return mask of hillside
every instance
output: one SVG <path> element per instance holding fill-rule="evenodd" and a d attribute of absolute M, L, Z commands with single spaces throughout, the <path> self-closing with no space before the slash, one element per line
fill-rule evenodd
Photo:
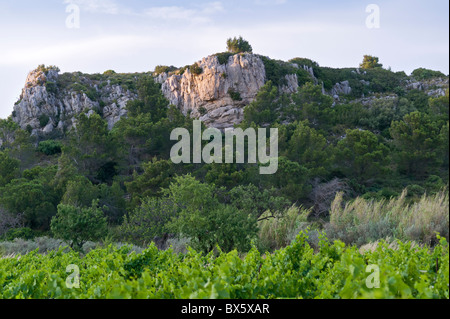
<path fill-rule="evenodd" d="M 261 87 L 269 80 L 278 85 L 280 92 L 288 94 L 294 93 L 308 81 L 322 87 L 322 92 L 333 97 L 335 103 L 341 104 L 350 100 L 354 103 L 372 104 L 378 99 L 396 99 L 400 95 L 415 90 L 423 92 L 428 96 L 435 97 L 444 96 L 449 83 L 447 77 L 436 77 L 425 79 L 407 76 L 402 72 L 394 73 L 386 70 L 336 69 L 321 67 L 309 59 L 294 59 L 289 62 L 277 61 L 254 54 L 235 54 L 223 53 L 204 58 L 193 65 L 179 69 L 159 66 L 156 72 L 129 74 L 117 74 L 113 71 L 91 75 L 78 72 L 60 74 L 58 68 L 41 66 L 29 73 L 19 100 L 15 104 L 12 118 L 22 129 L 26 129 L 36 135 L 48 134 L 56 130 L 63 131 L 71 128 L 76 121 L 75 117 L 82 112 L 97 112 L 107 121 L 109 130 L 127 113 L 126 106 L 129 101 L 137 99 L 137 81 L 144 76 L 152 76 L 156 82 L 160 83 L 163 95 L 185 115 L 189 113 L 192 117 L 199 118 L 208 126 L 224 129 L 240 123 L 243 119 L 243 108 L 254 100 Z M 192 69 L 197 66 L 196 73 Z"/>
<path fill-rule="evenodd" d="M 316 231 L 326 230 L 331 238 L 359 245 L 395 236 L 433 246 L 437 243 L 435 231 L 448 239 L 448 217 L 442 198 L 448 198 L 449 162 L 449 77 L 439 72 L 420 68 L 409 75 L 384 69 L 375 58 L 367 56 L 359 67 L 339 69 L 320 66 L 314 61 L 302 57 L 282 62 L 250 52 L 227 52 L 211 55 L 185 67 L 158 66 L 153 72 L 122 74 L 109 70 L 101 74 L 63 73 L 55 66 L 40 66 L 28 74 L 25 85 L 10 118 L 0 122 L 0 238 L 11 240 L 48 236 L 60 239 L 80 250 L 87 241 L 111 240 L 146 246 L 151 240 L 163 249 L 171 243 L 184 247 L 188 244 L 206 253 L 219 246 L 226 251 L 237 250 L 247 252 L 255 242 L 261 251 L 278 249 L 288 245 L 293 235 L 308 225 Z M 182 127 L 191 133 L 195 119 L 200 119 L 205 127 L 213 127 L 225 131 L 229 128 L 277 128 L 279 133 L 278 171 L 272 175 L 259 175 L 259 163 L 237 164 L 175 164 L 171 159 L 171 148 L 177 142 L 170 139 L 172 130 Z M 384 212 L 387 200 L 397 203 L 406 216 L 410 216 L 405 206 L 418 204 L 425 215 L 410 213 L 415 217 L 370 219 L 369 212 L 373 204 Z M 355 198 L 369 208 L 363 210 L 349 205 Z M 418 227 L 425 222 L 429 227 Z"/>

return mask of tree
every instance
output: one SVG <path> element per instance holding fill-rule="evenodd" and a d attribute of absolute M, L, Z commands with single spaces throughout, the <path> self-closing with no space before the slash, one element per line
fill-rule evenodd
<path fill-rule="evenodd" d="M 169 230 L 176 234 L 186 236 L 190 238 L 194 248 L 198 249 L 206 253 L 210 252 L 218 244 L 223 251 L 230 251 L 234 249 L 245 251 L 249 248 L 251 240 L 256 236 L 257 230 L 256 218 L 232 206 L 228 205 L 220 204 L 216 194 L 216 190 L 214 185 L 205 184 L 198 181 L 190 175 L 181 177 L 177 177 L 165 192 L 168 199 L 178 207 L 179 213 L 167 226 Z"/>
<path fill-rule="evenodd" d="M 69 205 L 62 204 L 58 205 L 58 212 L 51 222 L 51 230 L 56 237 L 69 242 L 71 247 L 80 251 L 84 245 L 88 240 L 95 241 L 102 239 L 107 233 L 107 222 L 105 217 L 103 217 L 103 212 L 97 207 L 97 203 L 93 202 L 92 207 L 88 208 L 81 208 Z"/>
<path fill-rule="evenodd" d="M 245 40 L 240 36 L 239 38 L 233 37 L 235 38 L 229 38 L 227 41 L 227 48 L 229 52 L 237 54 L 237 53 L 241 53 L 245 52 L 252 53 L 252 47 L 249 43 L 249 42 Z"/>
<path fill-rule="evenodd" d="M 369 69 L 382 68 L 383 65 L 379 63 L 379 58 L 377 57 L 372 56 L 368 55 L 364 55 L 364 57 L 363 61 L 360 65 L 360 68 L 365 69 Z"/>
<path fill-rule="evenodd" d="M 336 157 L 339 166 L 347 177 L 355 178 L 360 182 L 365 182 L 373 178 L 383 175 L 384 171 L 384 167 L 387 161 L 388 149 L 386 146 L 379 142 L 376 135 L 369 131 L 355 129 L 355 130 L 346 130 L 346 137 L 339 142 L 336 149 Z"/>
<path fill-rule="evenodd" d="M 76 128 L 71 131 L 68 144 L 64 148 L 64 153 L 69 156 L 79 173 L 87 177 L 94 183 L 111 181 L 115 173 L 114 165 L 115 166 L 118 155 L 116 151 L 117 147 L 108 131 L 107 123 L 96 113 L 89 115 L 82 113 L 77 118 Z M 113 169 L 110 169 L 111 164 Z"/>
<path fill-rule="evenodd" d="M 146 197 L 143 201 L 142 205 L 126 216 L 124 216 L 124 220 L 119 229 L 120 236 L 127 241 L 139 245 L 147 245 L 158 237 L 167 237 L 167 232 L 166 225 L 172 218 L 176 216 L 178 211 L 175 205 L 170 201 L 166 199 Z"/>
<path fill-rule="evenodd" d="M 394 121 L 391 126 L 390 133 L 393 138 L 393 142 L 397 149 L 396 160 L 399 170 L 411 174 L 421 177 L 425 175 L 442 162 L 439 152 L 442 142 L 439 127 L 432 121 L 428 115 L 420 112 L 414 112 L 405 116 L 402 121 Z"/>
<path fill-rule="evenodd" d="M 331 160 L 331 155 L 327 146 L 327 141 L 323 135 L 313 128 L 309 128 L 309 121 L 305 121 L 297 123 L 296 128 L 289 142 L 286 155 L 290 160 L 298 162 L 302 165 L 311 170 L 311 175 L 319 175 L 326 176 L 328 167 Z"/>
<path fill-rule="evenodd" d="M 15 178 L 19 177 L 20 173 L 19 169 L 20 165 L 19 161 L 10 157 L 4 152 L 0 152 L 0 187 L 2 187 L 9 183 L 9 182 Z"/>

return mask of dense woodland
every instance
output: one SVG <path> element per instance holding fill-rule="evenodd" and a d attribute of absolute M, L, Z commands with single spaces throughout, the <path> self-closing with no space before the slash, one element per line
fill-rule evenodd
<path fill-rule="evenodd" d="M 405 88 L 412 76 L 417 80 L 429 81 L 447 76 L 431 70 L 419 69 L 409 76 L 402 72 L 391 72 L 367 57 L 361 67 L 364 75 L 356 73 L 353 69 L 336 69 L 321 67 L 311 60 L 297 58 L 286 63 L 263 57 L 268 80 L 253 102 L 244 109 L 244 120 L 238 127 L 270 127 L 279 129 L 279 169 L 275 175 L 260 175 L 258 164 L 173 164 L 170 159 L 170 149 L 177 141 L 170 141 L 170 133 L 175 128 L 182 127 L 192 131 L 192 118 L 185 116 L 165 99 L 151 72 L 132 78 L 111 71 L 91 76 L 100 79 L 113 79 L 137 92 L 140 98 L 127 104 L 128 113 L 109 131 L 100 109 L 93 115 L 79 114 L 76 129 L 43 136 L 32 135 L 10 119 L 0 120 L 0 138 L 3 142 L 0 149 L 0 236 L 5 242 L 20 238 L 27 240 L 44 237 L 61 239 L 76 250 L 82 250 L 85 242 L 122 242 L 144 247 L 153 241 L 161 248 L 184 244 L 206 253 L 218 247 L 224 251 L 248 252 L 254 244 L 262 252 L 286 247 L 300 230 L 326 231 L 331 238 L 359 245 L 389 237 L 436 245 L 435 230 L 448 239 L 448 201 L 447 189 L 449 174 L 449 91 L 443 96 L 434 98 L 419 90 Z M 334 84 L 348 79 L 353 91 L 337 104 L 331 96 L 322 94 L 322 87 L 328 91 Z M 291 95 L 281 94 L 279 89 L 285 75 L 297 72 L 300 86 L 298 92 Z M 391 218 L 392 206 L 408 215 L 406 207 L 430 214 L 427 227 L 423 227 L 424 220 L 415 215 L 409 219 Z M 56 92 L 76 75 L 65 74 L 55 83 L 47 84 Z M 303 68 L 293 70 L 292 64 L 312 66 L 318 85 Z M 369 105 L 361 102 L 362 95 L 379 97 Z M 181 70 L 176 68 L 158 67 L 162 70 Z M 219 60 L 230 53 L 220 53 Z M 371 213 L 375 214 L 366 219 L 363 215 Z"/>

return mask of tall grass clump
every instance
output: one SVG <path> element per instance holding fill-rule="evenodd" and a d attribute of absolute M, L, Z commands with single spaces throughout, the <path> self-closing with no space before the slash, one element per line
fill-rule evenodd
<path fill-rule="evenodd" d="M 338 193 L 332 204 L 330 214 L 330 221 L 325 227 L 328 237 L 332 239 L 338 239 L 348 244 L 362 245 L 382 239 L 390 238 L 416 242 L 433 246 L 437 244 L 436 233 L 440 233 L 443 238 L 449 239 L 449 204 L 448 189 L 446 188 L 434 195 L 424 195 L 416 202 L 410 204 L 407 200 L 407 191 L 404 190 L 401 196 L 387 200 L 367 200 L 359 197 L 348 203 L 343 203 L 343 193 Z"/>
<path fill-rule="evenodd" d="M 259 231 L 258 238 L 259 236 L 259 246 L 261 251 L 273 251 L 288 246 L 293 241 L 300 231 L 305 230 L 309 224 L 307 220 L 310 211 L 305 209 L 293 206 L 281 214 L 275 216 L 269 211 L 265 212 L 260 218 L 258 223 Z"/>

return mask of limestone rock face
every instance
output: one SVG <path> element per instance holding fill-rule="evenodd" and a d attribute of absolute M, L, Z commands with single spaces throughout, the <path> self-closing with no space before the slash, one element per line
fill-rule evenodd
<path fill-rule="evenodd" d="M 105 85 L 100 89 L 94 81 L 87 79 L 83 79 L 85 87 L 93 90 L 97 93 L 98 99 L 94 101 L 85 93 L 70 87 L 64 88 L 56 88 L 56 84 L 59 76 L 59 70 L 54 69 L 42 70 L 39 68 L 30 72 L 27 77 L 25 85 L 22 91 L 20 99 L 14 107 L 13 116 L 13 120 L 19 124 L 22 129 L 31 129 L 33 134 L 46 133 L 51 133 L 54 129 L 62 130 L 66 129 L 70 130 L 75 123 L 75 117 L 82 112 L 99 111 L 107 121 L 110 129 L 123 116 L 127 114 L 125 108 L 128 101 L 137 98 L 137 95 L 130 92 L 119 85 L 113 85 L 109 84 Z"/>
<path fill-rule="evenodd" d="M 263 62 L 258 56 L 250 54 L 238 54 L 230 56 L 226 64 L 221 65 L 216 56 L 208 56 L 197 63 L 203 70 L 201 74 L 195 75 L 188 69 L 181 75 L 173 75 L 167 78 L 162 84 L 163 93 L 170 103 L 178 107 L 185 115 L 189 114 L 193 117 L 199 118 L 208 126 L 223 129 L 230 127 L 242 121 L 243 107 L 252 102 L 260 89 L 265 83 L 265 67 Z M 288 90 L 293 90 L 295 85 L 291 84 Z"/>

